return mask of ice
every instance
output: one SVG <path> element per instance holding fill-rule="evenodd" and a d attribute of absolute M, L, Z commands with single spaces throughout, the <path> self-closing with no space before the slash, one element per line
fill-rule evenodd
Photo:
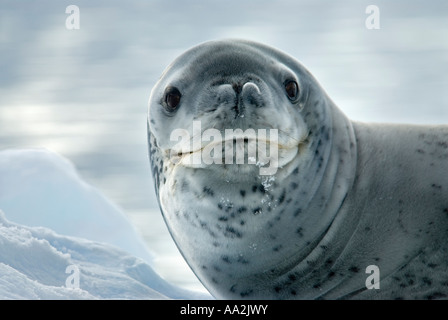
<path fill-rule="evenodd" d="M 118 207 L 106 198 L 97 190 L 83 181 L 78 174 L 72 163 L 58 154 L 42 149 L 20 149 L 0 151 L 0 207 L 10 220 L 29 226 L 45 226 L 61 234 L 87 238 L 91 240 L 107 242 L 117 246 L 151 263 L 152 258 L 146 247 L 127 218 Z"/>
<path fill-rule="evenodd" d="M 0 299 L 7 299 L 190 299 L 211 298 L 206 294 L 188 291 L 170 284 L 156 274 L 151 267 L 152 257 L 126 216 L 97 190 L 83 181 L 69 161 L 54 153 L 41 149 L 34 150 L 7 150 L 0 153 Z"/>

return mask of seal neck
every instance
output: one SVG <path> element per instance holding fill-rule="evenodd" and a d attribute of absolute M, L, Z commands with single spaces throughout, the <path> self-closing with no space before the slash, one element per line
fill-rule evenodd
<path fill-rule="evenodd" d="M 303 186 L 298 188 L 296 195 L 301 200 L 302 206 L 295 222 L 291 222 L 292 227 L 298 225 L 301 235 L 301 241 L 296 244 L 297 249 L 295 253 L 277 264 L 276 270 L 277 276 L 287 279 L 296 278 L 301 287 L 312 288 L 316 283 L 316 276 L 320 279 L 327 277 L 332 266 L 344 249 L 352 234 L 344 231 L 342 235 L 340 230 L 356 230 L 348 225 L 356 225 L 357 219 L 343 208 L 343 204 L 354 184 L 357 164 L 357 149 L 355 133 L 350 121 L 329 98 L 326 102 L 326 127 L 320 127 L 319 132 L 313 135 L 310 141 L 308 153 L 312 155 L 306 162 L 299 167 L 299 171 L 306 171 L 299 176 Z M 314 298 L 320 295 L 318 290 L 306 290 L 307 298 Z M 278 287 L 288 287 L 288 280 Z M 294 292 L 300 295 L 299 290 L 294 288 Z"/>
<path fill-rule="evenodd" d="M 355 133 L 350 121 L 329 98 L 327 98 L 320 113 L 322 115 L 317 125 L 310 124 L 310 140 L 307 152 L 309 156 L 304 163 L 298 165 L 300 185 L 296 193 L 302 206 L 299 224 L 302 225 L 309 242 L 314 242 L 325 237 L 330 227 L 337 215 L 354 182 L 357 163 L 357 149 Z"/>

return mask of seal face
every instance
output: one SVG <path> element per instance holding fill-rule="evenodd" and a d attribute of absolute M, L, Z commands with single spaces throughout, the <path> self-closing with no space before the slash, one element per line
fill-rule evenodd
<path fill-rule="evenodd" d="M 398 205 L 390 200 L 368 199 L 372 191 L 393 192 L 399 177 L 390 175 L 383 183 L 383 189 L 369 183 L 377 180 L 381 170 L 377 164 L 388 167 L 395 174 L 396 158 L 379 160 L 372 166 L 369 161 L 380 149 L 398 152 L 384 139 L 386 132 L 405 136 L 409 144 L 414 143 L 405 129 L 392 133 L 388 127 L 376 128 L 350 122 L 338 109 L 310 73 L 297 61 L 284 53 L 261 44 L 238 40 L 225 40 L 204 43 L 185 52 L 168 67 L 152 91 L 149 102 L 148 125 L 149 156 L 160 208 L 172 236 L 184 258 L 207 289 L 217 298 L 246 298 L 253 299 L 382 297 L 387 298 L 396 297 L 405 291 L 381 289 L 381 294 L 366 287 L 362 270 L 373 264 L 389 276 L 424 254 L 425 244 L 438 237 L 421 236 L 417 242 L 409 227 L 416 233 L 418 228 L 414 222 L 397 232 L 413 215 L 400 212 L 400 224 L 391 213 Z M 440 221 L 438 229 L 447 230 L 448 200 L 439 194 L 438 207 L 420 222 Z M 432 143 L 446 141 L 448 130 L 438 127 L 433 133 Z M 394 249 L 401 250 L 402 255 L 393 257 L 389 249 L 391 240 L 406 241 L 412 245 L 399 245 Z M 401 195 L 401 206 L 413 195 L 405 190 Z M 435 150 L 442 158 L 448 156 L 442 145 Z M 437 186 L 448 188 L 447 179 L 438 179 Z M 448 169 L 445 162 L 433 160 L 434 166 Z M 389 232 L 379 228 L 389 221 Z M 391 259 L 378 266 L 385 255 Z M 411 212 L 413 204 L 410 200 L 406 205 Z M 370 139 L 370 135 L 378 135 L 378 140 Z M 441 246 L 436 246 L 429 251 L 438 251 Z M 411 289 L 419 294 L 423 290 Z M 361 223 L 366 230 L 359 230 Z"/>

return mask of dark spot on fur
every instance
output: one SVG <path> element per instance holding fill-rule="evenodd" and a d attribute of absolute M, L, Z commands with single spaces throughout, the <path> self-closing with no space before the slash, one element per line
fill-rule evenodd
<path fill-rule="evenodd" d="M 227 226 L 225 230 L 224 236 L 231 238 L 241 238 L 242 236 L 241 232 L 240 232 L 232 227 L 231 226 Z"/>
<path fill-rule="evenodd" d="M 274 286 L 274 290 L 277 294 L 278 293 L 281 291 L 281 287 L 277 286 L 275 288 Z"/>
<path fill-rule="evenodd" d="M 243 206 L 239 208 L 238 208 L 237 212 L 240 213 L 246 212 L 247 210 L 247 208 Z"/>
<path fill-rule="evenodd" d="M 448 149 L 448 143 L 446 142 L 437 142 L 437 145 L 444 148 L 444 149 Z"/>
<path fill-rule="evenodd" d="M 258 190 L 258 186 L 257 185 L 253 185 L 252 188 L 252 192 L 256 192 Z"/>
<path fill-rule="evenodd" d="M 261 213 L 262 209 L 260 207 L 256 207 L 258 208 L 253 209 L 253 214 L 257 215 L 257 214 Z"/>
<path fill-rule="evenodd" d="M 430 286 L 431 284 L 432 286 L 432 280 L 427 277 L 423 277 L 422 279 L 423 283 Z"/>
<path fill-rule="evenodd" d="M 319 170 L 322 166 L 323 162 L 323 157 L 319 157 L 318 162 L 318 168 Z"/>
<path fill-rule="evenodd" d="M 302 209 L 300 208 L 298 208 L 294 213 L 294 217 L 296 217 L 300 214 L 302 213 Z"/>
<path fill-rule="evenodd" d="M 425 295 L 425 299 L 432 300 L 439 299 L 447 297 L 447 295 L 443 293 L 439 292 L 435 292 L 433 293 L 426 296 Z"/>
<path fill-rule="evenodd" d="M 246 259 L 241 256 L 239 256 L 237 260 L 237 262 L 246 265 L 244 264 L 249 264 L 249 260 Z"/>
<path fill-rule="evenodd" d="M 213 190 L 209 187 L 204 187 L 203 189 L 203 193 L 204 193 L 209 196 L 213 197 L 214 195 L 214 194 Z"/>
<path fill-rule="evenodd" d="M 425 154 L 425 151 L 421 149 L 417 149 L 416 151 L 418 152 L 416 153 Z"/>
<path fill-rule="evenodd" d="M 183 180 L 181 184 L 181 190 L 184 191 L 188 191 L 189 189 L 189 185 L 187 181 L 185 180 Z"/>
<path fill-rule="evenodd" d="M 349 268 L 349 271 L 354 273 L 358 273 L 359 272 L 359 268 L 355 266 L 353 266 Z"/>
<path fill-rule="evenodd" d="M 440 190 L 442 189 L 442 186 L 441 185 L 433 184 L 431 185 L 433 189 L 434 188 Z"/>
<path fill-rule="evenodd" d="M 229 257 L 227 256 L 222 256 L 221 259 L 225 262 L 229 264 L 231 264 L 232 263 Z"/>
<path fill-rule="evenodd" d="M 290 185 L 290 187 L 294 190 L 298 188 L 298 184 L 296 182 L 292 182 Z"/>
<path fill-rule="evenodd" d="M 283 191 L 281 195 L 278 200 L 278 203 L 281 204 L 284 202 L 286 195 L 286 191 L 284 188 Z"/>
<path fill-rule="evenodd" d="M 252 294 L 253 292 L 253 290 L 252 289 L 248 289 L 248 290 L 241 292 L 240 295 L 242 297 L 246 297 Z"/>
<path fill-rule="evenodd" d="M 243 197 L 245 197 L 246 193 L 246 191 L 244 190 L 240 190 L 240 195 Z"/>

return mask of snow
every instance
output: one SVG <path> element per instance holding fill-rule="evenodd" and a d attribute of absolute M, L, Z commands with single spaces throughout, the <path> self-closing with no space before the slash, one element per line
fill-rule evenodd
<path fill-rule="evenodd" d="M 151 265 L 152 256 L 127 218 L 117 207 L 97 190 L 82 180 L 73 165 L 66 159 L 52 152 L 41 149 L 33 150 L 6 150 L 0 152 L 0 299 L 191 299 L 211 298 L 206 294 L 184 290 L 170 284 L 155 273 Z"/>

